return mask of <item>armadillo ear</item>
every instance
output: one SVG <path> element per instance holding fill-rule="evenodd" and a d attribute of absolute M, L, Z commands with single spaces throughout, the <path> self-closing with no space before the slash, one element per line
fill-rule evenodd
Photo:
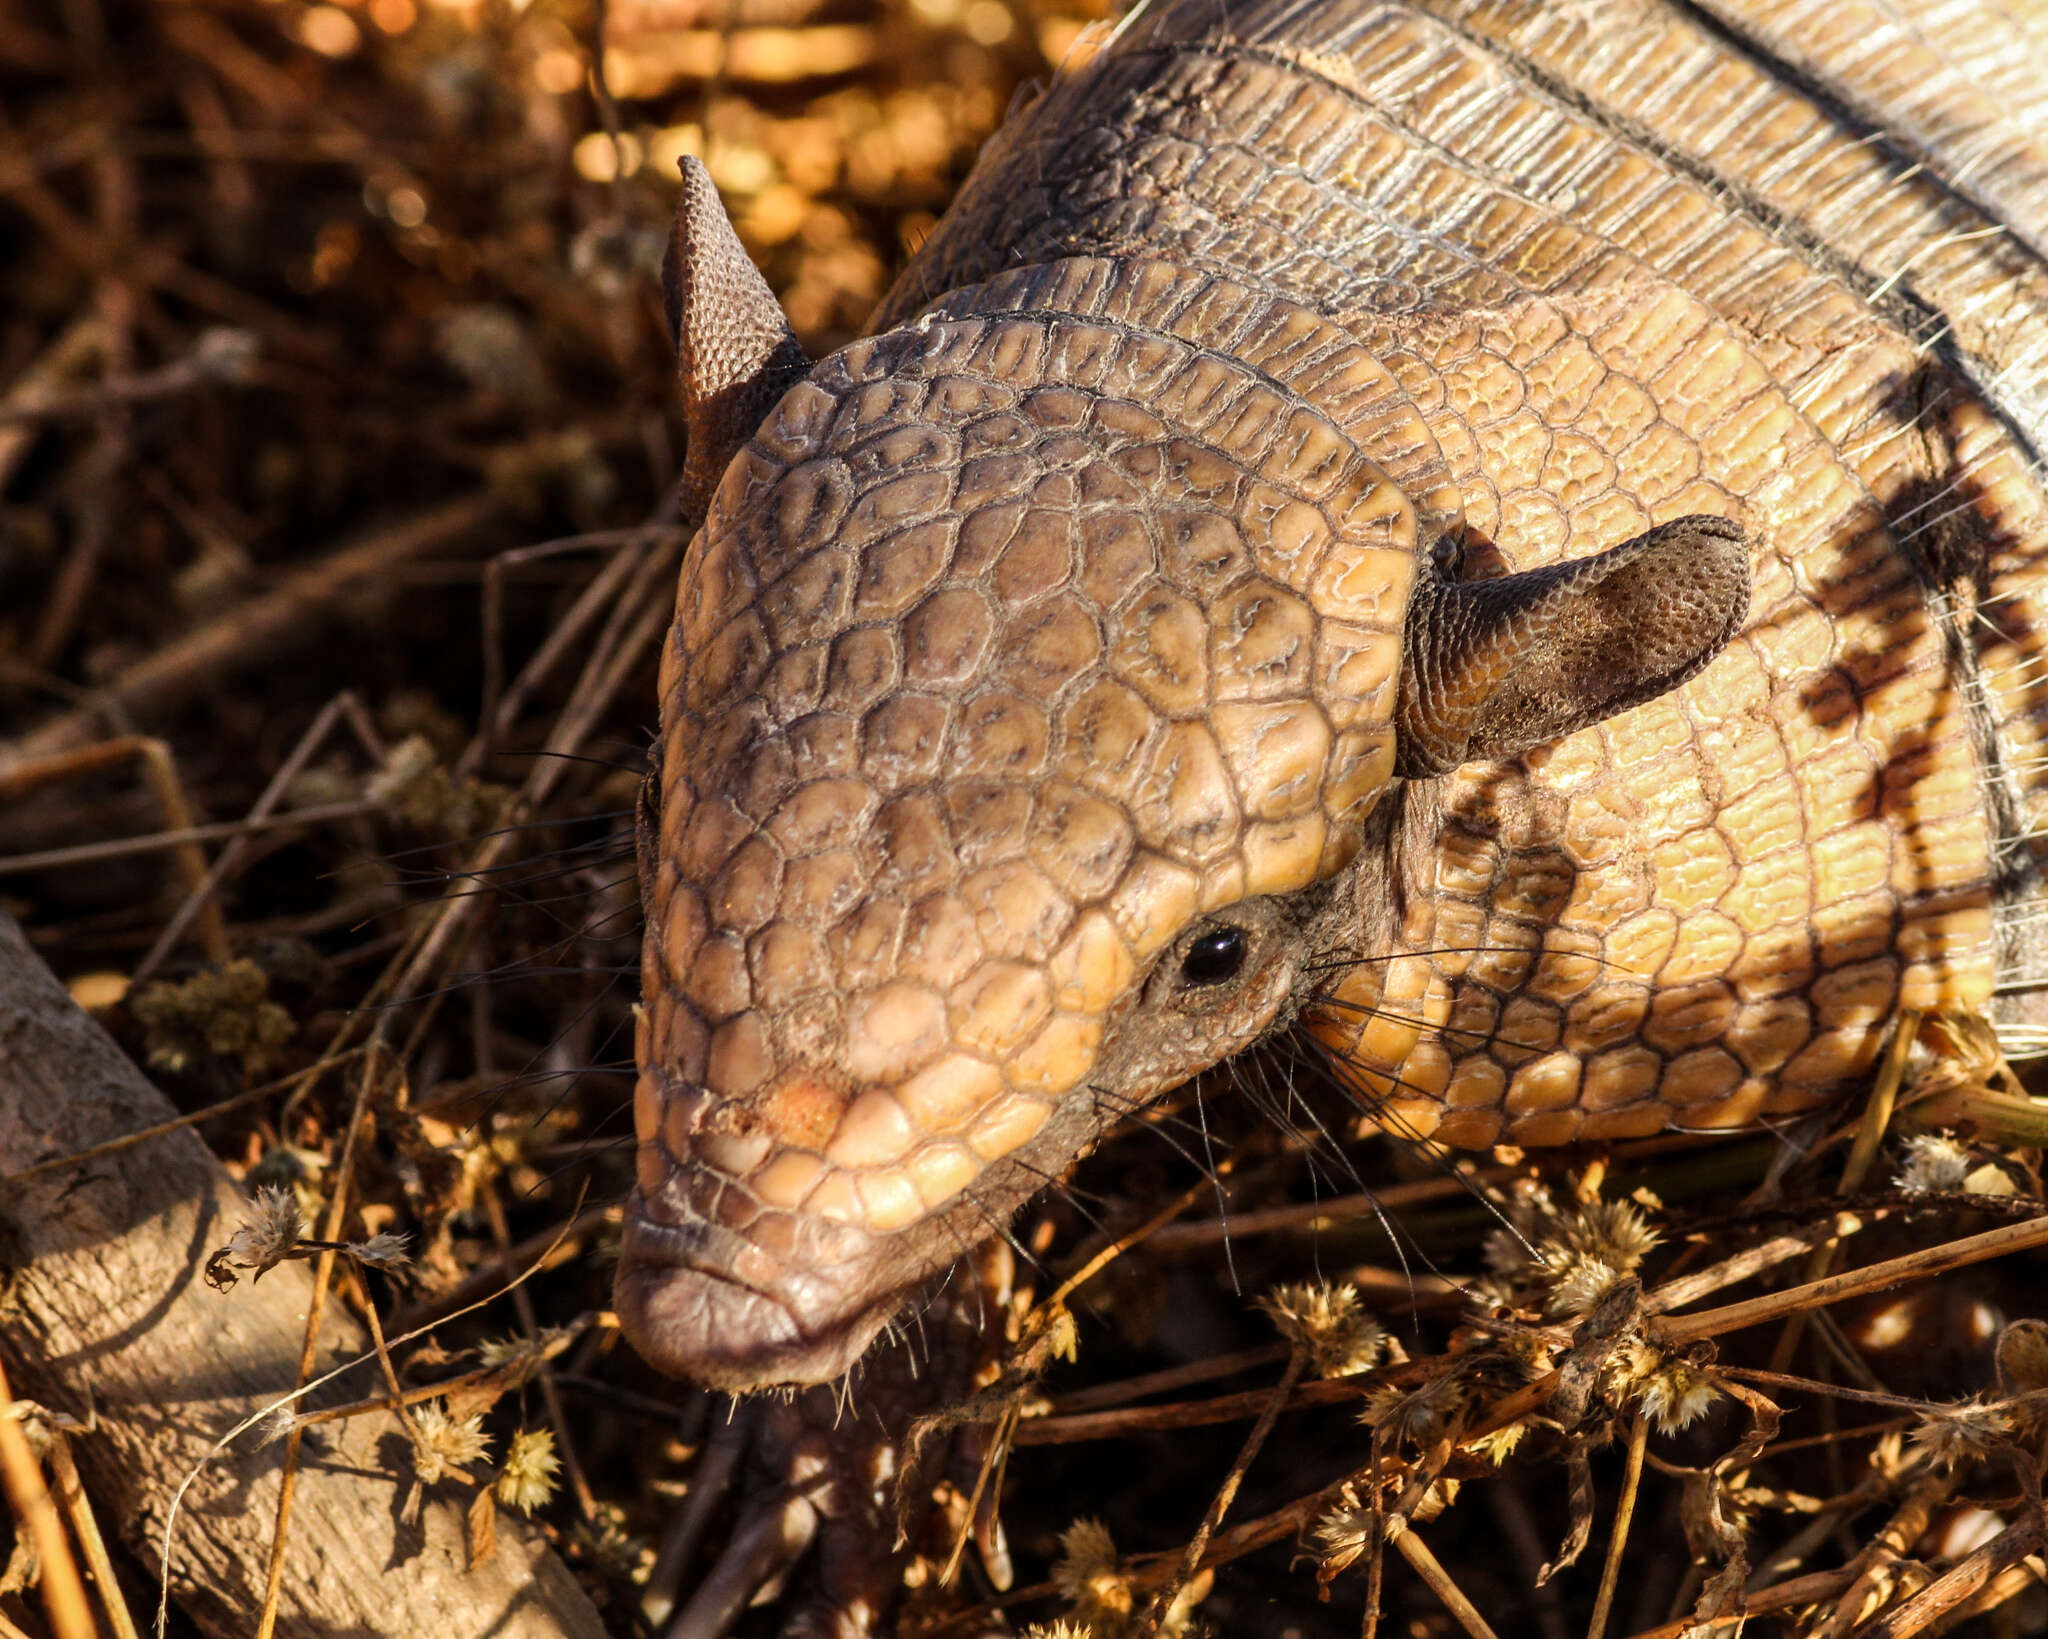
<path fill-rule="evenodd" d="M 1723 518 L 1696 515 L 1663 525 L 1593 557 L 1491 580 L 1456 584 L 1419 576 L 1406 619 L 1402 685 L 1397 712 L 1397 774 L 1411 778 L 1438 775 L 1468 760 L 1510 757 L 1610 717 L 1675 687 L 1705 666 L 1736 633 L 1747 611 L 1750 588 L 1749 555 L 1741 527 Z"/>
<path fill-rule="evenodd" d="M 692 530 L 702 522 L 715 486 L 733 457 L 790 385 L 809 369 L 809 363 L 767 283 L 749 259 L 724 210 L 716 187 L 701 160 L 689 155 L 681 159 L 682 190 L 663 265 L 666 313 L 677 353 L 688 440 L 681 497 L 683 524 Z"/>

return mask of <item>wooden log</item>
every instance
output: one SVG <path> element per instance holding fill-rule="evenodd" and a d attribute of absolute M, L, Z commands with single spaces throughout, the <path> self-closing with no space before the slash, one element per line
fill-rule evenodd
<path fill-rule="evenodd" d="M 220 1294 L 201 1279 L 205 1258 L 239 1226 L 247 1200 L 195 1134 L 182 1129 L 112 1155 L 22 1180 L 4 1175 L 174 1117 L 174 1107 L 63 990 L 6 915 L 0 912 L 0 1348 L 15 1394 L 82 1418 L 96 1411 L 99 1432 L 77 1439 L 76 1456 L 99 1515 L 153 1573 L 160 1567 L 164 1520 L 174 1491 L 226 1429 L 293 1386 L 312 1278 L 295 1262 Z M 495 1557 L 468 1567 L 461 1486 L 433 1486 L 415 1525 L 398 1518 L 413 1474 L 398 1420 L 385 1414 L 309 1430 L 302 1451 L 276 1633 L 296 1639 L 335 1635 L 491 1635 L 493 1639 L 604 1639 L 598 1614 L 567 1569 L 526 1521 L 500 1515 Z M 170 1557 L 172 1594 L 207 1633 L 240 1639 L 252 1631 L 263 1596 L 283 1442 L 253 1450 L 247 1436 L 209 1466 L 185 1497 Z M 318 1359 L 321 1371 L 368 1348 L 362 1328 L 330 1300 Z M 378 1391 L 375 1377 L 356 1372 L 313 1405 Z"/>

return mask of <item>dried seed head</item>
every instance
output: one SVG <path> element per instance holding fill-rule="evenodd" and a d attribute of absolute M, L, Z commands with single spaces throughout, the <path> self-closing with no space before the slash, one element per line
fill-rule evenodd
<path fill-rule="evenodd" d="M 245 1075 L 254 1075 L 273 1061 L 298 1028 L 288 1011 L 268 999 L 269 977 L 255 961 L 241 958 L 182 982 L 158 981 L 144 986 L 131 998 L 131 1010 L 144 1029 L 149 1066 L 179 1073 L 204 1057 L 238 1058 Z"/>
<path fill-rule="evenodd" d="M 477 1352 L 480 1365 L 487 1369 L 496 1369 L 533 1353 L 533 1345 L 522 1335 L 501 1338 L 493 1337 L 484 1339 L 478 1346 Z"/>
<path fill-rule="evenodd" d="M 482 1430 L 480 1416 L 473 1416 L 458 1422 L 440 1405 L 426 1404 L 413 1413 L 415 1427 L 414 1456 L 416 1474 L 422 1484 L 432 1485 L 450 1472 L 482 1459 L 487 1453 L 489 1438 Z"/>
<path fill-rule="evenodd" d="M 1997 1446 L 2010 1439 L 2014 1431 L 2014 1419 L 2010 1409 L 1971 1400 L 1932 1410 L 1911 1432 L 1911 1444 L 1931 1463 L 1947 1468 L 1976 1461 Z"/>
<path fill-rule="evenodd" d="M 1896 1178 L 1897 1188 L 1912 1193 L 1942 1193 L 1960 1191 L 1971 1169 L 1972 1159 L 1967 1148 L 1951 1135 L 1943 1133 L 1916 1134 L 1906 1141 L 1904 1158 Z"/>
<path fill-rule="evenodd" d="M 222 1256 L 227 1263 L 254 1270 L 256 1279 L 288 1257 L 302 1235 L 303 1227 L 297 1203 L 290 1191 L 282 1188 L 262 1189 L 248 1209 L 242 1226 L 231 1236 Z"/>
<path fill-rule="evenodd" d="M 259 1449 L 289 1435 L 298 1424 L 298 1415 L 291 1405 L 280 1405 L 269 1410 L 254 1427 L 255 1445 Z"/>
<path fill-rule="evenodd" d="M 1553 1226 L 1559 1214 L 1549 1187 L 1536 1181 L 1523 1179 L 1514 1182 L 1504 1209 L 1507 1224 L 1489 1233 L 1483 1251 L 1488 1271 L 1505 1282 L 1518 1283 L 1525 1278 L 1537 1260 L 1536 1241 Z"/>
<path fill-rule="evenodd" d="M 1087 1624 L 1070 1622 L 1063 1618 L 1049 1624 L 1041 1623 L 1033 1624 L 1022 1632 L 1021 1639 L 1094 1639 L 1093 1631 Z"/>
<path fill-rule="evenodd" d="M 1662 1357 L 1638 1378 L 1634 1396 L 1642 1411 L 1654 1421 L 1660 1433 L 1669 1435 L 1688 1427 L 1708 1410 L 1722 1392 L 1708 1377 L 1689 1362 L 1673 1357 Z"/>
<path fill-rule="evenodd" d="M 1335 1508 L 1317 1520 L 1311 1532 L 1314 1550 L 1324 1569 L 1325 1576 L 1335 1575 L 1348 1567 L 1370 1546 L 1379 1522 L 1372 1509 L 1353 1503 Z"/>
<path fill-rule="evenodd" d="M 450 836 L 472 835 L 495 825 L 511 795 L 508 788 L 468 776 L 459 780 L 441 765 L 433 744 L 424 734 L 413 734 L 389 750 L 383 767 L 365 782 L 365 797 L 389 805 L 398 816 L 417 829 Z"/>
<path fill-rule="evenodd" d="M 1486 1457 L 1497 1466 L 1513 1453 L 1531 1426 L 1527 1420 L 1519 1420 L 1465 1442 L 1466 1449 Z"/>
<path fill-rule="evenodd" d="M 1633 1273 L 1650 1251 L 1658 1245 L 1661 1237 L 1649 1224 L 1640 1209 L 1631 1201 L 1592 1201 L 1566 1215 L 1561 1230 L 1568 1244 L 1590 1255 L 1612 1264 L 1625 1273 Z"/>
<path fill-rule="evenodd" d="M 1518 1307 L 1518 1291 L 1515 1283 L 1500 1275 L 1488 1275 L 1469 1280 L 1464 1287 L 1464 1296 L 1470 1308 L 1483 1315 L 1492 1315 L 1502 1311 L 1515 1311 Z"/>
<path fill-rule="evenodd" d="M 1420 1524 L 1429 1522 L 1437 1518 L 1456 1501 L 1460 1488 L 1460 1481 L 1450 1478 L 1441 1478 L 1428 1486 L 1410 1517 L 1411 1523 Z"/>
<path fill-rule="evenodd" d="M 1053 1567 L 1052 1577 L 1067 1602 L 1081 1619 L 1092 1621 L 1108 1617 L 1114 1624 L 1130 1617 L 1134 1607 L 1134 1593 L 1127 1579 L 1119 1573 L 1117 1551 L 1111 1535 L 1098 1519 L 1078 1519 L 1060 1535 L 1062 1554 Z"/>
<path fill-rule="evenodd" d="M 1369 1396 L 1359 1419 L 1368 1426 L 1385 1430 L 1392 1439 L 1420 1445 L 1434 1438 L 1463 1399 L 1463 1390 L 1454 1378 L 1447 1375 L 1433 1380 L 1408 1393 L 1387 1386 Z"/>
<path fill-rule="evenodd" d="M 1554 1284 L 1546 1309 L 1552 1315 L 1585 1315 L 1595 1309 L 1625 1276 L 1611 1265 L 1599 1259 L 1579 1257 L 1563 1263 L 1554 1277 Z"/>
<path fill-rule="evenodd" d="M 410 1234 L 386 1232 L 377 1233 L 364 1241 L 350 1244 L 348 1253 L 361 1264 L 390 1269 L 408 1266 L 412 1262 L 408 1249 Z"/>
<path fill-rule="evenodd" d="M 531 1513 L 552 1499 L 561 1462 L 555 1452 L 553 1433 L 548 1430 L 521 1430 L 513 1437 L 504 1466 L 496 1482 L 496 1496 L 505 1506 Z"/>
<path fill-rule="evenodd" d="M 1665 1353 L 1638 1337 L 1615 1349 L 1607 1358 L 1602 1375 L 1602 1389 L 1609 1401 L 1619 1407 L 1635 1406 L 1654 1420 L 1660 1432 L 1668 1434 L 1684 1429 L 1699 1417 L 1722 1392 L 1689 1360 Z"/>
<path fill-rule="evenodd" d="M 1599 1305 L 1619 1281 L 1633 1274 L 1660 1238 L 1633 1203 L 1626 1201 L 1592 1201 L 1561 1213 L 1538 1246 L 1537 1270 L 1550 1287 L 1549 1310 L 1552 1314 L 1586 1314 Z"/>
<path fill-rule="evenodd" d="M 1280 1285 L 1258 1300 L 1258 1306 L 1272 1319 L 1284 1338 L 1308 1350 L 1310 1375 L 1320 1378 L 1334 1378 L 1370 1370 L 1380 1362 L 1387 1344 L 1387 1334 L 1365 1310 L 1358 1290 L 1348 1283 L 1308 1282 Z"/>

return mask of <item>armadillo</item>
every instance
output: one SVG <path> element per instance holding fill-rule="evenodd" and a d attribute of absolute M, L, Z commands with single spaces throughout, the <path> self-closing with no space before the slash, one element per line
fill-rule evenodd
<path fill-rule="evenodd" d="M 1958 0 L 1151 0 L 1009 120 L 859 342 L 810 363 L 737 243 L 704 170 L 688 162 L 668 273 L 688 430 L 689 549 L 660 675 L 661 749 L 640 822 L 645 931 L 634 1188 L 616 1291 L 627 1334 L 657 1366 L 731 1390 L 843 1372 L 918 1283 L 987 1235 L 1126 1112 L 1278 1030 L 1307 1031 L 1390 1129 L 1468 1148 L 1753 1127 L 1842 1097 L 1907 1010 L 1966 1011 L 2029 1029 L 2048 975 L 2033 898 L 2042 856 L 2048 523 L 2039 458 L 2048 405 L 2048 7 Z"/>

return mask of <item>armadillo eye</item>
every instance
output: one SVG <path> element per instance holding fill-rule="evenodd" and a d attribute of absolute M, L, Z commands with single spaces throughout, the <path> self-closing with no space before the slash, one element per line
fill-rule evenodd
<path fill-rule="evenodd" d="M 1237 975 L 1243 966 L 1247 952 L 1247 941 L 1242 929 L 1226 926 L 1216 928 L 1199 936 L 1187 947 L 1181 971 L 1183 980 L 1190 985 L 1209 986 L 1224 983 Z"/>

